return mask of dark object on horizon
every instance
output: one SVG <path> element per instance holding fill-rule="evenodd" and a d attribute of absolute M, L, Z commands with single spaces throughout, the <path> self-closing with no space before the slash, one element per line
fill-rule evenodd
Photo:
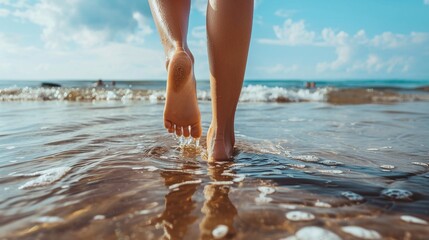
<path fill-rule="evenodd" d="M 306 88 L 316 88 L 316 83 L 314 82 L 306 82 Z"/>
<path fill-rule="evenodd" d="M 116 86 L 116 81 L 112 81 L 111 86 L 114 87 Z"/>
<path fill-rule="evenodd" d="M 57 87 L 61 87 L 61 85 L 59 84 L 46 82 L 42 82 L 41 85 L 41 87 L 50 88 Z"/>
<path fill-rule="evenodd" d="M 104 87 L 105 85 L 102 79 L 99 79 L 95 84 L 94 82 L 94 87 Z"/>

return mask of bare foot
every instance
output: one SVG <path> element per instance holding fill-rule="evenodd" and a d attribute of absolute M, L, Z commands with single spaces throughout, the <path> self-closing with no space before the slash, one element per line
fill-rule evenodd
<path fill-rule="evenodd" d="M 201 125 L 201 120 L 196 93 L 196 84 L 193 69 L 193 63 L 192 56 L 182 50 L 177 50 L 171 58 L 168 63 L 167 96 L 164 111 L 164 126 L 171 133 L 175 132 L 179 136 L 183 135 L 187 137 L 191 136 L 195 138 L 199 138 L 202 132 Z"/>
<path fill-rule="evenodd" d="M 207 134 L 207 141 L 208 161 L 217 161 L 230 160 L 233 156 L 235 140 L 234 132 L 233 127 L 233 121 L 227 126 L 222 128 L 218 127 L 212 122 Z"/>

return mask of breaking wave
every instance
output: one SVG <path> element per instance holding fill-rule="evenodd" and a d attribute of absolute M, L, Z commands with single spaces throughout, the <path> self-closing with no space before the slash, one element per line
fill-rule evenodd
<path fill-rule="evenodd" d="M 369 89 L 338 89 L 329 87 L 313 89 L 295 88 L 270 87 L 262 85 L 250 85 L 243 87 L 239 102 L 279 102 L 283 103 L 290 102 L 330 102 L 338 104 L 344 103 L 349 104 L 349 98 L 353 96 L 353 103 L 361 103 L 376 102 L 389 102 L 427 100 L 429 99 L 427 94 L 421 95 L 404 95 L 394 92 Z M 0 101 L 137 101 L 160 102 L 165 101 L 166 92 L 163 90 L 133 89 L 117 88 L 112 89 L 102 88 L 69 88 L 63 87 L 55 88 L 33 87 L 9 87 L 0 89 Z M 211 101 L 210 90 L 198 90 L 197 94 L 199 101 Z"/>

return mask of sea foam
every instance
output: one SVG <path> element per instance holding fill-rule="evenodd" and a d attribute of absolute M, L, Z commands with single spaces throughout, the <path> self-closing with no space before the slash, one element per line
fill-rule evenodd
<path fill-rule="evenodd" d="M 165 90 L 152 90 L 130 89 L 117 88 L 113 89 L 97 88 L 53 88 L 31 87 L 12 87 L 0 89 L 0 101 L 48 101 L 52 100 L 69 101 L 134 101 L 145 101 L 155 103 L 166 100 L 166 94 Z M 239 101 L 242 102 L 299 102 L 316 101 L 316 102 L 325 101 L 329 88 L 307 89 L 293 88 L 269 87 L 262 85 L 249 85 L 242 88 L 242 92 Z M 197 93 L 198 100 L 205 101 L 211 101 L 210 90 L 198 90 Z"/>
<path fill-rule="evenodd" d="M 26 189 L 35 187 L 39 187 L 49 185 L 57 181 L 67 174 L 71 169 L 70 167 L 56 167 L 58 168 L 47 169 L 49 170 L 40 171 L 32 173 L 24 174 L 11 174 L 12 176 L 27 177 L 31 177 L 38 176 L 37 178 L 27 182 L 18 188 L 21 189 Z"/>

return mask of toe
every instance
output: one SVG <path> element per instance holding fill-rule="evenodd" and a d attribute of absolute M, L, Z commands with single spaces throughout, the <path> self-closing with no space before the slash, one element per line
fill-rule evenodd
<path fill-rule="evenodd" d="M 164 126 L 168 131 L 169 133 L 173 133 L 174 131 L 174 126 L 170 121 L 166 120 L 164 120 Z"/>
<path fill-rule="evenodd" d="M 192 137 L 197 138 L 201 137 L 202 132 L 201 123 L 198 123 L 191 126 L 191 133 Z"/>
<path fill-rule="evenodd" d="M 176 135 L 178 136 L 182 136 L 182 127 L 180 126 L 176 126 Z"/>
<path fill-rule="evenodd" d="M 169 129 L 173 127 L 173 124 L 169 121 L 168 120 L 164 120 L 164 127 L 167 129 Z"/>
<path fill-rule="evenodd" d="M 185 137 L 189 137 L 190 135 L 190 133 L 189 126 L 185 126 L 187 127 L 183 127 L 183 134 Z"/>

